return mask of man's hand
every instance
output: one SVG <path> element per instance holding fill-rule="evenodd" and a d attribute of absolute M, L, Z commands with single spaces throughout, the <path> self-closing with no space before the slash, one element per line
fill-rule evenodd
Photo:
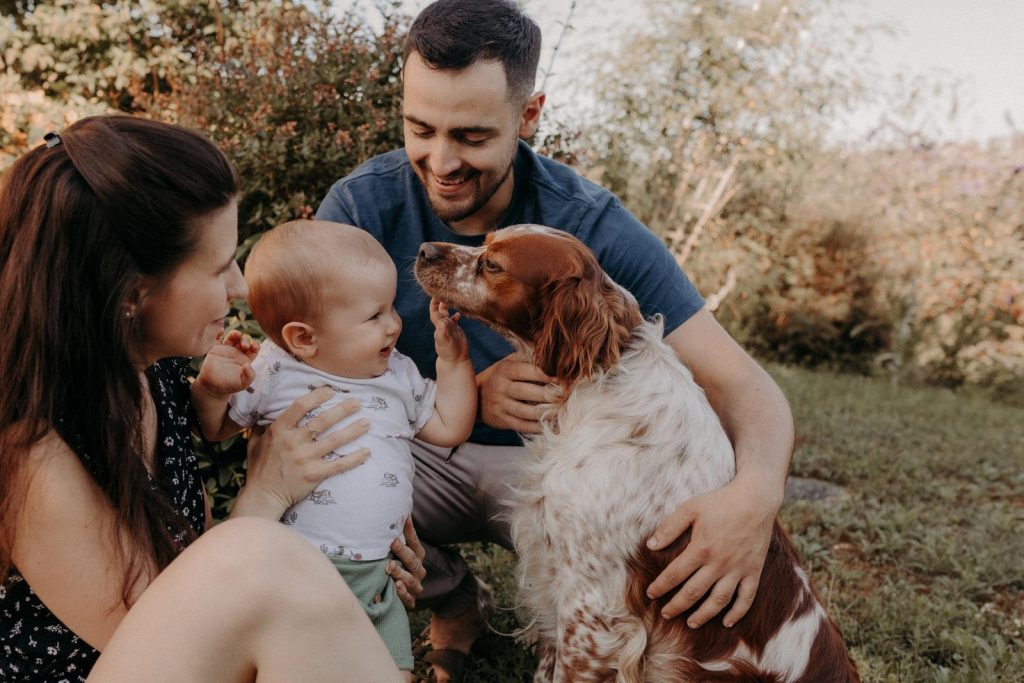
<path fill-rule="evenodd" d="M 457 312 L 449 317 L 448 305 L 444 302 L 431 297 L 429 308 L 430 318 L 435 327 L 434 341 L 437 354 L 440 359 L 454 364 L 469 359 L 468 342 L 465 333 L 458 324 L 461 314 Z"/>
<path fill-rule="evenodd" d="M 226 396 L 243 390 L 251 384 L 255 376 L 251 363 L 255 359 L 260 347 L 260 343 L 255 341 L 248 335 L 244 335 L 236 330 L 225 335 L 219 344 L 212 347 L 205 358 L 196 381 L 208 394 L 215 396 Z"/>
<path fill-rule="evenodd" d="M 691 540 L 682 554 L 670 563 L 648 588 L 648 597 L 657 599 L 682 584 L 678 592 L 665 606 L 662 612 L 663 618 L 673 618 L 693 606 L 710 590 L 710 594 L 686 622 L 692 628 L 699 627 L 721 612 L 736 594 L 736 601 L 723 619 L 724 625 L 730 627 L 746 614 L 754 599 L 772 535 L 774 521 L 781 501 L 761 487 L 736 480 L 722 488 L 693 498 L 679 506 L 655 531 L 648 544 L 652 549 L 660 549 L 672 543 L 688 528 L 693 527 Z"/>
<path fill-rule="evenodd" d="M 479 410 L 481 419 L 491 427 L 512 430 L 525 434 L 535 434 L 540 432 L 539 420 L 555 396 L 555 389 L 546 385 L 554 381 L 533 364 L 526 361 L 522 353 L 515 353 L 495 363 L 476 376 L 479 393 Z"/>
<path fill-rule="evenodd" d="M 387 564 L 387 573 L 395 582 L 397 595 L 407 609 L 411 610 L 415 608 L 415 599 L 423 590 L 422 582 L 426 575 L 426 569 L 423 565 L 425 551 L 419 540 L 411 516 L 406 519 L 403 530 L 405 537 L 405 544 L 398 537 L 393 541 L 391 547 L 396 559 Z"/>

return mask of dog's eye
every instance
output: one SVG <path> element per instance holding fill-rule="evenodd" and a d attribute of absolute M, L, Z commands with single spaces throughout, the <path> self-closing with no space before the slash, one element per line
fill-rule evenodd
<path fill-rule="evenodd" d="M 502 272 L 503 269 L 496 263 L 488 258 L 482 258 L 482 267 L 489 272 L 494 273 Z"/>

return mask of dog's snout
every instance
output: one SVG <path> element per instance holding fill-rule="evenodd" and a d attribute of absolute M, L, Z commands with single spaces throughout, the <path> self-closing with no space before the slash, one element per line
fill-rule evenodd
<path fill-rule="evenodd" d="M 421 245 L 419 251 L 418 258 L 423 261 L 428 262 L 434 262 L 442 258 L 443 254 L 442 250 L 438 248 L 434 243 L 426 242 Z"/>

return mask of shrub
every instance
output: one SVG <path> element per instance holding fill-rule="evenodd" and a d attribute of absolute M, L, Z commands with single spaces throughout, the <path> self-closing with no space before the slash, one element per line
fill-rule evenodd
<path fill-rule="evenodd" d="M 351 13 L 335 17 L 326 1 L 314 9 L 302 4 L 260 2 L 247 5 L 213 42 L 197 43 L 194 58 L 201 67 L 171 90 L 153 93 L 134 92 L 138 104 L 166 119 L 207 132 L 234 162 L 242 181 L 239 259 L 244 257 L 263 231 L 288 220 L 311 216 L 331 185 L 364 160 L 402 145 L 400 98 L 401 53 L 407 18 L 390 6 L 382 6 L 383 29 L 371 31 L 362 15 Z M 244 478 L 245 439 L 234 439 L 208 446 L 203 468 L 216 516 L 226 516 Z M 262 338 L 262 332 L 241 301 L 228 321 L 228 326 Z"/>
<path fill-rule="evenodd" d="M 384 25 L 380 31 L 371 30 L 362 15 L 351 12 L 339 17 L 332 14 L 329 1 L 312 8 L 304 4 L 268 2 L 247 3 L 215 41 L 197 43 L 194 59 L 201 66 L 190 79 L 152 97 L 137 92 L 138 100 L 154 113 L 209 133 L 235 163 L 244 184 L 240 209 L 240 235 L 244 240 L 288 219 L 310 217 L 331 184 L 367 158 L 401 146 L 400 77 L 402 44 L 407 18 L 388 6 L 382 6 Z"/>

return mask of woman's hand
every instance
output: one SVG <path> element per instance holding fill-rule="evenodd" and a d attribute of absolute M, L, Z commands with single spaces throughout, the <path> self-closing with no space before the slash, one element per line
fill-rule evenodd
<path fill-rule="evenodd" d="M 260 435 L 255 434 L 249 439 L 247 480 L 232 510 L 232 515 L 250 515 L 278 519 L 288 507 L 303 499 L 323 480 L 358 466 L 369 456 L 369 449 L 361 448 L 349 453 L 343 452 L 343 447 L 366 432 L 370 423 L 363 418 L 329 434 L 324 434 L 330 427 L 359 410 L 362 405 L 356 400 L 348 400 L 321 412 L 315 412 L 318 407 L 334 395 L 333 390 L 325 385 L 298 399 Z M 342 457 L 326 459 L 333 451 Z"/>
<path fill-rule="evenodd" d="M 414 609 L 416 597 L 423 591 L 422 581 L 426 575 L 426 570 L 423 564 L 425 551 L 417 536 L 413 523 L 411 516 L 406 519 L 403 530 L 406 541 L 404 545 L 400 538 L 396 538 L 390 547 L 398 560 L 388 563 L 387 572 L 395 582 L 397 595 L 407 609 Z"/>

